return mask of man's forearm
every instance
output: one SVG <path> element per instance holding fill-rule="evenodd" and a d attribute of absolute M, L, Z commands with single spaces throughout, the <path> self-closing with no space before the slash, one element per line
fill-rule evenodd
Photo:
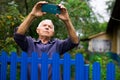
<path fill-rule="evenodd" d="M 66 21 L 64 21 L 64 22 L 67 28 L 69 36 L 70 36 L 71 40 L 75 43 L 79 43 L 79 40 L 77 34 L 76 36 L 76 32 L 72 24 L 70 19 Z"/>
<path fill-rule="evenodd" d="M 17 32 L 15 33 L 23 34 L 24 35 L 27 30 L 32 22 L 35 18 L 36 17 L 31 14 L 29 14 L 26 19 L 22 22 L 18 28 Z"/>

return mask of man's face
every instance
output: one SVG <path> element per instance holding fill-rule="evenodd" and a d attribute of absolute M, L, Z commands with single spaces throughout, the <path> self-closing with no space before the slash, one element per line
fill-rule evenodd
<path fill-rule="evenodd" d="M 52 22 L 53 21 L 47 20 L 45 20 L 41 22 L 37 29 L 37 32 L 39 36 L 52 37 L 54 34 L 54 26 Z"/>

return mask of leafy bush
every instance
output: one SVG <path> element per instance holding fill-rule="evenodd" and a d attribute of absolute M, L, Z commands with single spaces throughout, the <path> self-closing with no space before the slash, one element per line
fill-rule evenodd
<path fill-rule="evenodd" d="M 1 32 L 0 37 L 0 51 L 3 50 L 8 51 L 6 52 L 16 51 L 17 47 L 16 49 L 16 44 L 13 39 L 13 35 L 15 27 L 19 26 L 19 24 L 23 21 L 24 17 L 20 14 L 17 8 L 17 5 L 14 3 L 10 4 L 9 4 L 4 7 L 4 11 L 2 13 L 1 11 L 0 18 L 0 34 Z"/>
<path fill-rule="evenodd" d="M 95 62 L 99 62 L 101 66 L 101 80 L 106 80 L 106 66 L 109 62 L 113 62 L 115 64 L 116 74 L 115 73 L 116 80 L 119 80 L 120 76 L 119 72 L 120 74 L 120 68 L 119 70 L 120 66 L 118 64 L 118 62 L 117 62 L 111 58 L 109 54 L 107 53 L 95 53 L 90 55 L 90 61 L 89 59 L 90 64 L 89 62 L 90 66 L 90 73 L 92 73 L 92 64 Z M 92 74 L 90 74 L 90 78 L 92 78 Z"/>

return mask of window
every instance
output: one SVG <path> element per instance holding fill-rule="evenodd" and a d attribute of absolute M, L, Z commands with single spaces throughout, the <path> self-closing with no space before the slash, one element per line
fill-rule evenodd
<path fill-rule="evenodd" d="M 95 39 L 93 40 L 92 41 L 92 51 L 95 52 L 109 52 L 111 49 L 111 41 L 109 40 L 105 40 Z"/>

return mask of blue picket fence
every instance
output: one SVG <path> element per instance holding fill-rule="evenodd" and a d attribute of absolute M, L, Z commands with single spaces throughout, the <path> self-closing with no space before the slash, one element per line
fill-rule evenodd
<path fill-rule="evenodd" d="M 63 67 L 63 80 L 71 80 L 71 66 L 74 66 L 75 68 L 75 73 L 74 80 L 101 80 L 101 70 L 100 63 L 96 62 L 93 64 L 92 69 L 92 73 L 90 73 L 89 68 L 89 64 L 85 64 L 84 61 L 84 59 L 82 55 L 78 53 L 75 58 L 76 59 L 71 59 L 70 54 L 66 53 L 66 55 L 65 53 L 62 59 L 61 59 L 58 54 L 55 54 L 51 57 L 53 58 L 48 58 L 48 57 L 44 52 L 41 58 L 38 58 L 37 54 L 36 53 L 32 53 L 32 57 L 28 57 L 26 53 L 24 51 L 19 58 L 17 55 L 17 53 L 11 53 L 11 56 L 8 56 L 6 52 L 2 52 L 1 56 L 0 57 L 0 80 L 7 80 L 6 75 L 7 77 L 7 71 L 8 63 L 10 66 L 10 80 L 16 80 L 17 68 L 17 64 L 19 63 L 21 67 L 20 68 L 20 80 L 27 80 L 27 64 L 30 63 L 31 63 L 32 67 L 31 68 L 31 80 L 38 80 L 38 70 L 37 72 L 38 63 L 41 64 L 41 69 L 42 67 L 41 74 L 41 80 L 48 80 L 48 64 L 51 64 L 52 66 L 52 80 L 59 80 L 59 69 L 61 64 Z M 115 80 L 115 66 L 111 61 L 106 67 L 106 80 Z M 89 74 L 92 74 L 92 79 L 90 79 Z"/>

